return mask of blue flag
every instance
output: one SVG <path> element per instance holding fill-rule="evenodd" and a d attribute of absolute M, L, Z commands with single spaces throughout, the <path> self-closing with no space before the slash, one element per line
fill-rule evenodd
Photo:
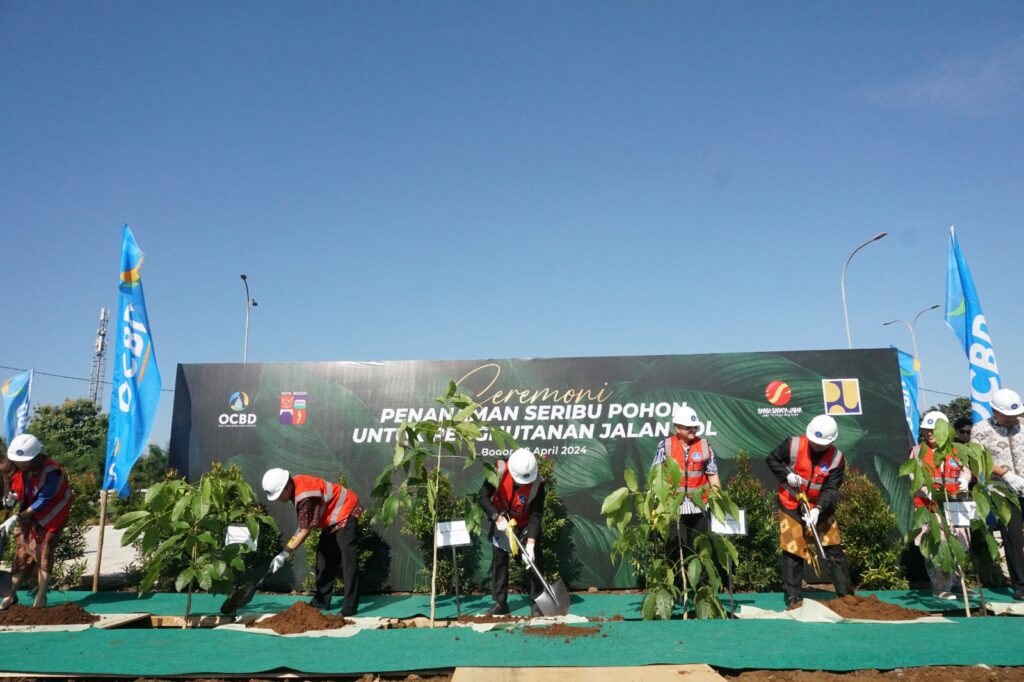
<path fill-rule="evenodd" d="M 913 443 L 917 444 L 919 437 L 919 431 L 920 417 L 918 405 L 919 385 L 919 377 L 914 358 L 911 354 L 896 349 L 898 353 L 901 382 L 906 417 Z"/>
<path fill-rule="evenodd" d="M 25 432 L 27 424 L 29 411 L 33 370 L 29 370 L 12 377 L 3 382 L 0 386 L 0 392 L 3 396 L 5 411 L 5 417 L 4 421 L 6 444 L 10 444 L 13 438 Z"/>
<path fill-rule="evenodd" d="M 971 274 L 951 226 L 947 267 L 947 280 L 945 310 L 945 321 L 957 336 L 968 359 L 970 372 L 970 395 L 974 424 L 991 416 L 990 402 L 992 394 L 1000 388 L 1000 379 L 990 335 Z"/>
<path fill-rule="evenodd" d="M 121 498 L 129 494 L 129 473 L 147 443 L 159 401 L 162 387 L 144 297 L 140 273 L 143 256 L 129 227 L 125 225 L 122 232 L 123 240 L 121 256 L 115 359 L 103 490 L 116 490 Z"/>

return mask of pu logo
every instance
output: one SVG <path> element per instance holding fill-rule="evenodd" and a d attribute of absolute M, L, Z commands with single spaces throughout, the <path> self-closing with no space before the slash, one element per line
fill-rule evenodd
<path fill-rule="evenodd" d="M 840 415 L 847 416 L 863 414 L 861 395 L 859 387 L 859 380 L 855 378 L 846 378 L 844 379 L 828 379 L 822 380 L 822 384 L 825 413 L 831 415 Z"/>

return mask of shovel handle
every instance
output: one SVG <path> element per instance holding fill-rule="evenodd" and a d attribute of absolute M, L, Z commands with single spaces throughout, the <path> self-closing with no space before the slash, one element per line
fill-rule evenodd
<path fill-rule="evenodd" d="M 543 587 L 545 592 L 557 603 L 558 599 L 553 590 L 546 581 L 536 565 L 526 552 L 522 542 L 512 533 L 508 536 L 518 545 L 524 561 L 537 577 Z"/>

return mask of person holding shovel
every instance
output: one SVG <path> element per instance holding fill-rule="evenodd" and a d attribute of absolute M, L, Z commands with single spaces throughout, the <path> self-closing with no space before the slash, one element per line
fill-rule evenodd
<path fill-rule="evenodd" d="M 509 555 L 518 550 L 515 545 L 522 544 L 524 563 L 529 559 L 539 571 L 543 571 L 542 554 L 536 544 L 541 535 L 545 488 L 544 479 L 538 475 L 538 465 L 535 455 L 528 448 L 518 448 L 506 460 L 499 460 L 496 464 L 499 480 L 497 488 L 485 480 L 479 493 L 479 502 L 491 524 L 489 539 L 492 545 L 491 587 L 494 604 L 485 615 L 507 615 L 510 611 L 507 603 L 509 564 Z M 528 571 L 530 580 L 530 596 L 532 602 L 543 592 L 543 585 L 533 571 Z M 543 615 L 536 603 L 531 603 L 531 617 Z M 508 537 L 511 532 L 519 539 L 513 541 Z"/>
<path fill-rule="evenodd" d="M 955 449 L 940 462 L 936 464 L 934 448 L 938 445 L 933 430 L 939 421 L 949 423 L 947 416 L 938 410 L 924 414 L 919 429 L 921 443 L 912 449 L 911 457 L 918 459 L 929 472 L 932 480 L 932 485 L 924 487 L 915 494 L 913 502 L 915 508 L 928 507 L 934 513 L 938 513 L 942 503 L 957 499 L 957 495 L 967 495 L 972 478 L 971 471 L 961 465 Z M 927 568 L 933 596 L 946 600 L 955 600 L 961 588 L 960 578 L 956 571 L 946 574 L 937 563 L 929 562 Z M 954 537 L 966 551 L 970 545 L 970 532 L 968 527 L 951 527 Z M 915 540 L 915 545 L 920 546 L 921 538 L 929 529 L 925 525 Z"/>
<path fill-rule="evenodd" d="M 853 592 L 849 569 L 842 547 L 837 523 L 834 515 L 845 473 L 845 457 L 833 444 L 839 433 L 835 419 L 828 415 L 820 415 L 813 418 L 807 427 L 804 435 L 787 438 L 767 456 L 766 463 L 779 482 L 778 488 L 781 559 L 781 574 L 787 608 L 797 608 L 801 603 L 801 580 L 806 560 L 816 564 L 823 551 L 836 593 L 841 597 Z"/>
<path fill-rule="evenodd" d="M 321 610 L 329 609 L 335 580 L 340 566 L 344 583 L 344 594 L 341 616 L 352 616 L 356 614 L 359 601 L 359 574 L 357 554 L 358 520 L 363 511 L 355 491 L 317 477 L 299 474 L 292 475 L 286 469 L 272 468 L 264 473 L 262 485 L 269 501 L 290 502 L 294 504 L 299 528 L 280 553 L 273 558 L 270 568 L 271 572 L 279 571 L 290 555 L 300 548 L 313 528 L 321 529 L 316 551 L 315 588 L 310 605 Z"/>
<path fill-rule="evenodd" d="M 74 497 L 65 474 L 58 463 L 44 456 L 42 443 L 32 434 L 22 434 L 13 438 L 7 452 L 7 458 L 15 469 L 11 476 L 11 491 L 21 511 L 0 525 L 0 533 L 11 533 L 17 526 L 18 534 L 14 558 L 12 564 L 11 593 L 0 602 L 0 612 L 18 603 L 17 588 L 31 567 L 35 566 L 38 585 L 33 607 L 41 608 L 46 606 L 49 583 L 53 562 L 54 551 L 67 520 Z"/>

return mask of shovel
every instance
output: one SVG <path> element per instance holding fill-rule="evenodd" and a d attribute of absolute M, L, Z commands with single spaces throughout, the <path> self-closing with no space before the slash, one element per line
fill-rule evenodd
<path fill-rule="evenodd" d="M 534 602 L 543 615 L 548 617 L 557 616 L 563 616 L 568 614 L 570 603 L 570 596 L 561 578 L 552 585 L 548 584 L 535 564 L 526 552 L 523 546 L 514 533 L 508 533 L 510 540 L 518 545 L 524 561 L 537 577 L 544 589 Z"/>
<path fill-rule="evenodd" d="M 821 542 L 816 526 L 812 524 L 810 526 L 818 551 L 818 555 L 824 562 L 827 568 L 831 582 L 836 590 L 837 594 L 853 594 L 852 585 L 848 584 L 846 580 L 838 574 L 833 565 L 831 560 L 825 551 Z M 806 516 L 809 512 L 809 501 L 805 493 L 801 491 L 798 495 L 802 513 Z"/>
<path fill-rule="evenodd" d="M 261 584 L 272 572 L 270 568 L 271 559 L 265 559 L 256 564 L 250 573 L 250 579 L 238 585 L 229 597 L 225 600 L 220 609 L 222 615 L 234 615 L 238 609 L 250 602 Z"/>

